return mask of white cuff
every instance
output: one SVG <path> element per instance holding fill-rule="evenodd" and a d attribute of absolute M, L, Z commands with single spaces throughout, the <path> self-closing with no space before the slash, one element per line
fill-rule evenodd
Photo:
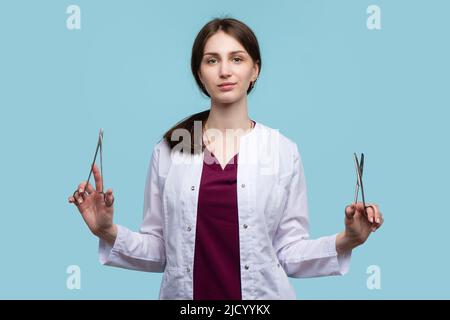
<path fill-rule="evenodd" d="M 340 275 L 344 275 L 349 272 L 351 257 L 352 251 L 351 249 L 339 254 L 337 254 L 337 258 L 339 267 L 339 271 L 338 271 Z M 337 233 L 334 237 L 334 248 L 336 248 L 336 239 Z"/>
<path fill-rule="evenodd" d="M 98 249 L 100 263 L 103 265 L 111 261 L 112 250 L 118 250 L 116 249 L 120 246 L 121 240 L 123 236 L 124 230 L 121 226 L 116 224 L 117 228 L 117 234 L 116 239 L 113 246 L 112 246 L 108 243 L 100 238 L 99 239 L 99 251 Z"/>

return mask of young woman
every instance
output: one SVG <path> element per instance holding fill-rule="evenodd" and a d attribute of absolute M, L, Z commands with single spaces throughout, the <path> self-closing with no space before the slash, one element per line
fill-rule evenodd
<path fill-rule="evenodd" d="M 145 189 L 143 221 L 139 232 L 133 232 L 124 227 L 113 223 L 113 192 L 109 188 L 104 195 L 100 171 L 94 165 L 95 188 L 82 182 L 77 193 L 69 198 L 69 202 L 76 205 L 88 227 L 100 240 L 99 256 L 102 264 L 151 272 L 164 272 L 160 293 L 160 299 L 296 299 L 296 294 L 287 277 L 314 277 L 347 273 L 352 249 L 365 242 L 370 233 L 381 226 L 383 219 L 376 203 L 368 206 L 365 215 L 362 203 L 350 204 L 345 208 L 345 230 L 337 234 L 316 239 L 309 239 L 307 191 L 301 158 L 296 144 L 275 130 L 253 120 L 248 117 L 247 96 L 253 89 L 261 69 L 261 58 L 257 40 L 250 28 L 237 19 L 213 19 L 201 29 L 193 44 L 191 66 L 194 77 L 202 92 L 210 98 L 210 109 L 191 116 L 172 127 L 154 147 L 148 171 Z"/>

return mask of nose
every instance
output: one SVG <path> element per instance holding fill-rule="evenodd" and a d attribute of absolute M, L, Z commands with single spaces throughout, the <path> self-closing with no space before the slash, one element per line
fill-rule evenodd
<path fill-rule="evenodd" d="M 220 64 L 219 73 L 220 78 L 227 78 L 231 76 L 231 68 L 228 62 L 226 61 L 225 61 Z"/>

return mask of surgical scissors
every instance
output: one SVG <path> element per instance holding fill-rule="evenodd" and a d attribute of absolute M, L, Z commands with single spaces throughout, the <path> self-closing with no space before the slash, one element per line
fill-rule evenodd
<path fill-rule="evenodd" d="M 366 206 L 364 191 L 362 179 L 364 162 L 364 153 L 361 153 L 360 161 L 358 160 L 358 156 L 354 152 L 354 157 L 356 169 L 357 177 L 356 187 L 355 194 L 355 201 L 354 199 L 355 204 L 357 203 L 358 199 L 359 189 L 361 189 L 362 200 L 364 209 L 364 213 L 367 217 L 367 213 L 366 209 L 371 206 L 373 210 L 375 208 L 371 205 Z"/>
<path fill-rule="evenodd" d="M 93 167 L 95 163 L 99 149 L 100 151 L 100 169 L 102 186 L 100 191 L 97 193 L 103 194 L 103 196 L 106 203 L 105 193 L 103 191 L 103 185 L 104 187 L 103 180 L 103 176 L 102 159 L 102 155 L 103 135 L 103 129 L 100 129 L 99 134 L 97 145 L 93 161 L 92 163 L 90 172 L 84 190 L 84 195 L 88 195 L 87 189 L 89 184 L 89 181 L 93 171 Z M 77 189 L 73 194 L 73 196 L 76 200 L 76 196 L 80 193 Z"/>

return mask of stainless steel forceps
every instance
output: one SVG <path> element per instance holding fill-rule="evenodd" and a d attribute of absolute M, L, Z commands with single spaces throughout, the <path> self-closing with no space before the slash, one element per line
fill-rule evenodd
<path fill-rule="evenodd" d="M 102 185 L 101 191 L 96 191 L 99 193 L 103 194 L 104 198 L 106 196 L 105 195 L 103 191 L 103 185 L 104 187 L 103 179 L 102 158 L 102 154 L 103 134 L 103 129 L 100 129 L 97 145 L 93 161 L 91 167 L 91 168 L 84 191 L 84 195 L 88 196 L 87 190 L 88 184 L 89 186 L 89 181 L 93 171 L 93 167 L 95 163 L 97 156 L 99 149 L 100 151 L 100 169 Z M 74 198 L 78 195 L 79 191 L 77 190 L 73 193 Z"/>
<path fill-rule="evenodd" d="M 360 190 L 361 188 L 362 200 L 364 208 L 364 213 L 367 217 L 367 213 L 366 209 L 371 206 L 373 210 L 374 208 L 372 205 L 366 206 L 365 200 L 364 189 L 362 180 L 364 161 L 364 155 L 365 154 L 361 153 L 361 157 L 359 162 L 358 157 L 354 152 L 354 157 L 356 169 L 357 177 L 356 187 L 355 194 L 355 201 L 354 199 L 355 204 L 357 203 L 358 199 L 359 188 Z"/>

